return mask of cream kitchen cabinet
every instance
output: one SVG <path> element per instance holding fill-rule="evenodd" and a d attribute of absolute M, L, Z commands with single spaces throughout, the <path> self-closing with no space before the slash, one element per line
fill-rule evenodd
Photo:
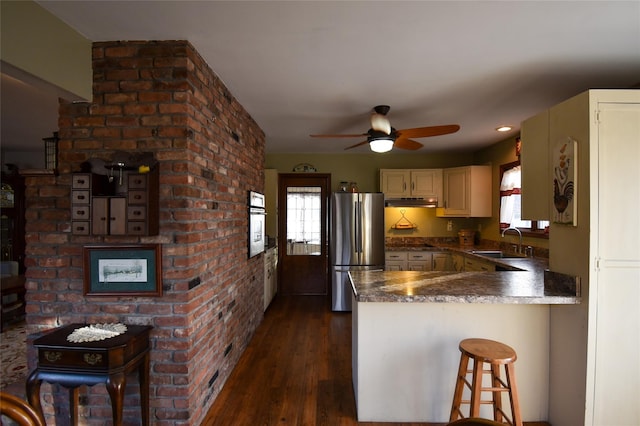
<path fill-rule="evenodd" d="M 640 410 L 637 403 L 640 372 L 640 315 L 637 304 L 640 299 L 640 223 L 638 219 L 640 170 L 640 90 L 588 90 L 549 109 L 548 149 L 569 138 L 577 143 L 575 186 L 577 206 L 575 227 L 551 222 L 549 238 L 549 270 L 580 277 L 581 303 L 572 307 L 551 307 L 549 315 L 549 353 L 550 377 L 548 399 L 550 424 L 611 425 L 640 425 Z M 525 184 L 531 182 L 547 188 L 548 193 L 537 202 L 546 204 L 553 213 L 552 156 L 544 153 L 538 160 L 547 163 L 549 174 L 544 176 L 535 175 L 534 169 L 527 168 L 526 146 L 538 142 L 529 137 L 528 130 L 522 139 L 523 208 L 530 194 Z M 523 209 L 523 218 L 536 219 L 540 217 L 528 215 Z"/>
<path fill-rule="evenodd" d="M 453 259 L 451 253 L 432 253 L 432 271 L 453 271 Z"/>
<path fill-rule="evenodd" d="M 432 271 L 432 252 L 427 252 L 413 251 L 407 253 L 407 270 L 414 271 Z"/>
<path fill-rule="evenodd" d="M 465 256 L 461 254 L 455 253 L 454 252 L 451 256 L 452 270 L 458 272 L 464 271 L 464 266 Z"/>
<path fill-rule="evenodd" d="M 454 168 L 448 168 L 443 170 L 443 208 L 439 208 L 435 214 L 440 217 L 491 217 L 492 213 L 491 204 L 491 196 L 492 192 L 491 181 L 491 166 L 487 165 L 476 165 Z"/>
<path fill-rule="evenodd" d="M 385 270 L 390 271 L 430 271 L 432 267 L 432 257 L 430 252 L 412 251 L 393 251 L 385 253 Z"/>
<path fill-rule="evenodd" d="M 277 292 L 277 262 L 278 256 L 277 251 L 277 247 L 274 247 L 267 250 L 264 257 L 264 310 L 266 310 Z"/>
<path fill-rule="evenodd" d="M 522 170 L 521 179 L 522 196 L 521 201 L 521 218 L 528 220 L 550 220 L 551 185 L 550 180 L 549 127 L 550 109 L 539 114 L 524 121 L 521 126 L 521 136 L 522 144 L 520 161 Z"/>
<path fill-rule="evenodd" d="M 496 271 L 495 264 L 491 262 L 473 258 L 465 256 L 464 259 L 464 271 L 478 271 L 491 272 Z"/>
<path fill-rule="evenodd" d="M 419 251 L 390 251 L 386 253 L 385 270 L 390 271 L 449 271 L 453 270 L 452 258 L 450 253 L 441 252 Z"/>
<path fill-rule="evenodd" d="M 391 252 L 385 252 L 385 270 L 390 271 L 402 271 L 407 270 L 407 252 L 393 251 Z"/>
<path fill-rule="evenodd" d="M 380 169 L 380 190 L 384 193 L 386 198 L 436 198 L 440 204 L 442 197 L 442 169 Z"/>

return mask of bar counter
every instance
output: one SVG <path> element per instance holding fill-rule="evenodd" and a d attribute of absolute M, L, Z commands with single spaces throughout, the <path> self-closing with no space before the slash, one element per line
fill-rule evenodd
<path fill-rule="evenodd" d="M 577 278 L 548 271 L 546 259 L 530 258 L 508 258 L 506 259 L 489 259 L 501 269 L 521 269 L 519 270 L 501 270 L 494 272 L 471 271 L 473 272 L 411 271 L 351 271 L 350 276 L 356 302 L 422 302 L 445 303 L 497 303 L 520 304 L 580 304 L 579 287 Z M 466 256 L 482 257 L 466 252 Z"/>
<path fill-rule="evenodd" d="M 518 358 L 515 366 L 522 414 L 525 421 L 546 421 L 548 417 L 550 311 L 555 306 L 575 306 L 580 303 L 578 278 L 548 271 L 548 261 L 540 258 L 517 258 L 489 259 L 479 256 L 478 260 L 489 261 L 499 269 L 495 272 L 479 271 L 456 272 L 390 271 L 351 271 L 350 278 L 353 287 L 352 304 L 352 362 L 353 384 L 359 422 L 432 422 L 445 424 L 449 417 L 460 354 L 457 346 L 461 340 L 472 337 L 498 340 L 516 349 Z M 484 406 L 481 410 L 481 417 L 491 416 Z M 477 256 L 464 251 L 463 256 Z"/>

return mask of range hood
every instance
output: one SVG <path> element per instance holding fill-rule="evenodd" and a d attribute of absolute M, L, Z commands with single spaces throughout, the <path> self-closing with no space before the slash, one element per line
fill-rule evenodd
<path fill-rule="evenodd" d="M 431 197 L 429 198 L 393 198 L 385 200 L 385 207 L 412 207 L 433 208 L 437 207 L 437 197 Z"/>

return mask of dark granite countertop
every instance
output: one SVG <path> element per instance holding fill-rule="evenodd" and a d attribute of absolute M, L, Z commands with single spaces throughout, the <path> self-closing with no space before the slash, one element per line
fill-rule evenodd
<path fill-rule="evenodd" d="M 529 304 L 575 304 L 580 303 L 578 278 L 548 271 L 548 260 L 543 258 L 519 258 L 489 259 L 469 252 L 480 248 L 438 247 L 423 247 L 427 251 L 447 251 L 456 252 L 494 263 L 504 269 L 517 269 L 492 272 L 471 271 L 467 272 L 417 271 L 353 271 L 349 273 L 357 302 L 410 302 Z M 416 247 L 395 247 L 388 251 L 416 250 Z"/>

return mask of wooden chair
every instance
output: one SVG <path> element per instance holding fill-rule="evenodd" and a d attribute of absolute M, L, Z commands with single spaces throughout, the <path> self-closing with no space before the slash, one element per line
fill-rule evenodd
<path fill-rule="evenodd" d="M 14 421 L 20 426 L 47 426 L 44 420 L 35 410 L 35 409 L 24 400 L 16 396 L 4 392 L 0 392 L 0 414 Z"/>

